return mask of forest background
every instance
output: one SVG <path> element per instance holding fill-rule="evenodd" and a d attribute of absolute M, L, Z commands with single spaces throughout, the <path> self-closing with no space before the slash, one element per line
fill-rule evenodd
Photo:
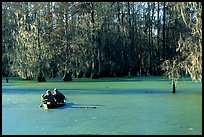
<path fill-rule="evenodd" d="M 133 76 L 166 75 L 175 80 L 181 76 L 190 76 L 194 80 L 202 80 L 202 2 L 2 2 L 2 76 L 6 77 L 10 76 L 14 76 L 29 80 L 37 78 L 40 81 L 45 81 L 46 76 L 52 77 L 62 76 L 65 81 L 69 80 L 73 77 L 77 78 L 84 77 L 95 78 L 106 77 Z"/>

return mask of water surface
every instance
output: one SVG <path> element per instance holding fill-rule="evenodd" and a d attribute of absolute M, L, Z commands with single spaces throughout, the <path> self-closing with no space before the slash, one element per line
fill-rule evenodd
<path fill-rule="evenodd" d="M 172 94 L 169 89 L 163 86 L 159 86 L 159 84 L 167 84 L 163 81 L 158 81 L 156 86 L 149 87 L 147 81 L 140 81 L 140 86 L 132 88 L 127 86 L 123 88 L 111 87 L 111 84 L 104 85 L 104 88 L 79 88 L 67 86 L 64 86 L 59 90 L 68 98 L 66 107 L 55 109 L 45 110 L 39 107 L 40 100 L 40 96 L 45 90 L 45 88 L 23 88 L 23 86 L 19 88 L 15 88 L 15 84 L 9 83 L 3 83 L 2 96 L 2 135 L 15 134 L 28 134 L 39 135 L 52 134 L 56 135 L 73 134 L 89 134 L 112 135 L 127 135 L 132 134 L 136 135 L 141 134 L 202 134 L 202 101 L 201 84 L 197 83 L 198 84 L 193 83 L 190 85 L 191 82 L 182 85 L 176 94 Z M 76 108 L 71 106 L 81 106 L 85 106 L 94 105 L 98 107 L 94 108 Z M 99 81 L 98 84 L 102 84 Z"/>

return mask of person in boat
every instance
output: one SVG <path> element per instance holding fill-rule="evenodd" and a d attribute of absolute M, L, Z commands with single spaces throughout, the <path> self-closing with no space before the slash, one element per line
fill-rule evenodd
<path fill-rule="evenodd" d="M 58 89 L 54 89 L 54 94 L 53 94 L 55 99 L 57 103 L 64 103 L 65 97 Z"/>
<path fill-rule="evenodd" d="M 50 90 L 47 90 L 46 93 L 47 94 L 43 94 L 41 95 L 42 103 L 47 104 L 49 102 L 51 104 L 57 103 L 56 102 L 56 101 L 53 94 L 52 94 Z"/>

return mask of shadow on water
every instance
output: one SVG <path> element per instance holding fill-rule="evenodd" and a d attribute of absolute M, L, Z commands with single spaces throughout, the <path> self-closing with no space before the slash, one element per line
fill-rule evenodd
<path fill-rule="evenodd" d="M 89 109 L 93 108 L 91 109 L 96 109 L 96 108 L 104 106 L 105 105 L 98 105 L 90 104 L 92 105 L 88 104 L 78 104 L 70 103 L 66 103 L 66 105 L 62 107 L 56 108 L 54 109 L 68 109 L 75 108 L 79 108 L 83 109 L 84 108 L 86 109 L 91 108 Z"/>

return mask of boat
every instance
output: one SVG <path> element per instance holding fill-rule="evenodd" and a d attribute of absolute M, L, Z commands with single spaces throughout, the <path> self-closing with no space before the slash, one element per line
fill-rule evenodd
<path fill-rule="evenodd" d="M 62 103 L 58 103 L 50 104 L 46 103 L 48 104 L 42 104 L 43 108 L 46 109 L 52 109 L 62 107 L 66 105 L 66 103 L 64 102 Z"/>

